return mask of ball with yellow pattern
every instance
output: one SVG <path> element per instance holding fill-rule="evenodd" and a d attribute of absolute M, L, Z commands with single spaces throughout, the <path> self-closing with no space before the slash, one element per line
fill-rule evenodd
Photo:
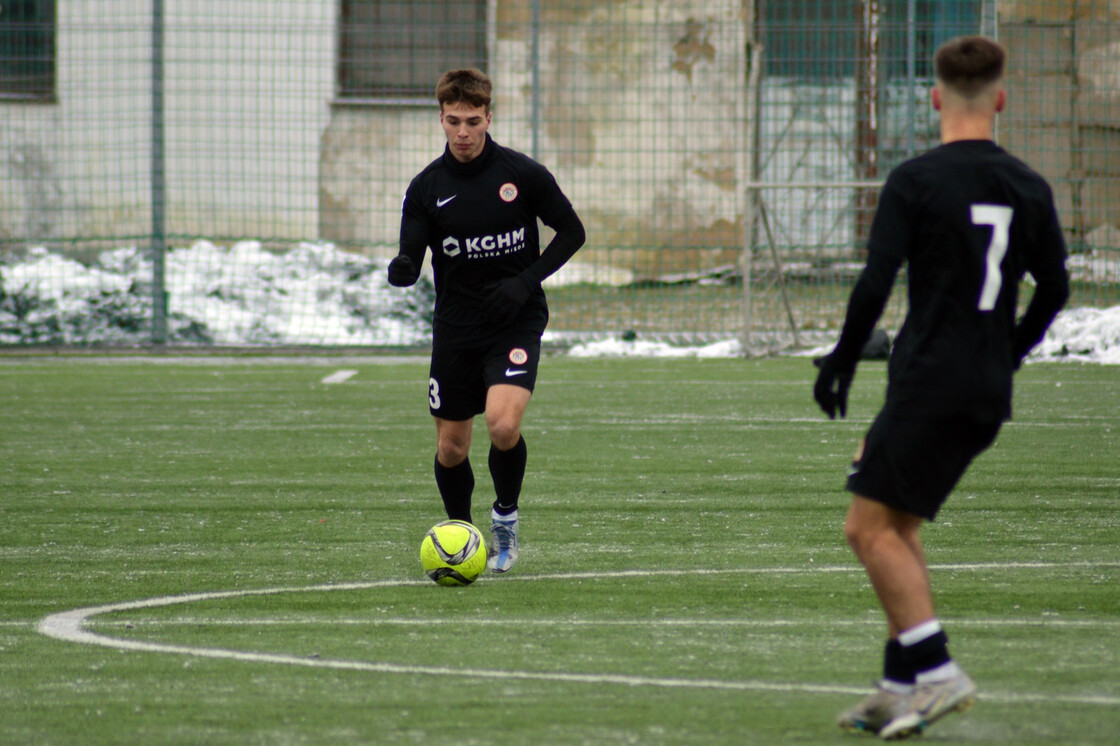
<path fill-rule="evenodd" d="M 448 586 L 464 586 L 473 583 L 486 569 L 487 549 L 481 532 L 470 523 L 458 520 L 448 520 L 437 524 L 428 531 L 421 543 L 420 556 L 423 571 L 438 584 Z"/>

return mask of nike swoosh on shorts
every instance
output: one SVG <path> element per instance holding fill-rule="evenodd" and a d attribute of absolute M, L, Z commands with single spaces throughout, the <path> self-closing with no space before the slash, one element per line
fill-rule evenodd
<path fill-rule="evenodd" d="M 525 370 L 515 370 L 507 368 L 505 372 L 506 377 L 512 377 L 525 374 L 529 371 Z"/>

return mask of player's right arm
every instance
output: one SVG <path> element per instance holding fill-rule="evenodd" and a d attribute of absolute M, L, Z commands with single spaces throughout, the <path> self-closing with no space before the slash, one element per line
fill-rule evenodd
<path fill-rule="evenodd" d="M 815 361 L 819 371 L 814 387 L 814 398 L 831 420 L 838 409 L 841 417 L 846 417 L 848 392 L 863 348 L 871 334 L 887 303 L 900 262 L 894 255 L 871 249 L 869 253 L 868 261 L 852 291 L 840 339 L 831 353 Z"/>
<path fill-rule="evenodd" d="M 412 182 L 408 189 L 403 203 L 398 255 L 390 262 L 388 269 L 388 280 L 391 285 L 399 287 L 411 286 L 418 280 L 424 253 L 430 243 L 430 230 L 428 217 L 423 207 L 416 181 Z"/>
<path fill-rule="evenodd" d="M 838 409 L 841 417 L 846 415 L 848 393 L 862 350 L 884 310 L 910 241 L 911 212 L 907 208 L 903 189 L 898 185 L 899 178 L 897 170 L 889 176 L 880 196 L 868 241 L 868 259 L 851 293 L 840 338 L 832 352 L 814 362 L 820 368 L 814 387 L 814 398 L 828 416 L 833 419 Z"/>
<path fill-rule="evenodd" d="M 867 263 L 861 273 L 851 294 L 840 339 L 833 352 L 840 370 L 854 371 L 863 348 L 884 310 L 901 264 L 900 258 L 896 255 L 869 248 Z"/>
<path fill-rule="evenodd" d="M 902 169 L 896 169 L 888 177 L 879 197 L 867 244 L 867 261 L 851 294 L 840 339 L 833 353 L 839 369 L 854 372 L 864 346 L 885 308 L 898 273 L 910 248 L 916 213 L 911 198 L 919 189 Z"/>

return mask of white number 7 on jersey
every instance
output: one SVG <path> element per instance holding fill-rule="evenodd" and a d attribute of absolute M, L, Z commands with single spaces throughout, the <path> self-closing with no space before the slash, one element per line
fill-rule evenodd
<path fill-rule="evenodd" d="M 971 222 L 975 225 L 985 225 L 993 227 L 992 234 L 986 253 L 986 270 L 978 305 L 980 311 L 989 311 L 994 310 L 1002 283 L 1001 263 L 1007 251 L 1009 240 L 1009 229 L 1012 219 L 1013 209 L 1007 206 L 984 204 L 973 204 L 971 208 Z"/>

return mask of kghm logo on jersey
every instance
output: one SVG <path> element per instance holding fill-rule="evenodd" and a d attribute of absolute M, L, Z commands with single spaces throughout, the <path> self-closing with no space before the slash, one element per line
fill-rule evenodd
<path fill-rule="evenodd" d="M 502 200 L 508 203 L 514 201 L 517 197 L 519 192 L 516 185 L 512 183 L 504 183 L 499 190 L 499 195 Z"/>
<path fill-rule="evenodd" d="M 492 257 L 515 253 L 523 248 L 525 243 L 525 227 L 502 233 L 503 234 L 472 237 L 463 240 L 450 235 L 442 241 L 443 253 L 449 257 L 454 257 L 465 251 L 468 259 Z"/>
<path fill-rule="evenodd" d="M 528 354 L 523 348 L 513 348 L 509 354 L 509 359 L 512 364 L 517 365 L 522 365 L 526 363 L 528 359 Z"/>

